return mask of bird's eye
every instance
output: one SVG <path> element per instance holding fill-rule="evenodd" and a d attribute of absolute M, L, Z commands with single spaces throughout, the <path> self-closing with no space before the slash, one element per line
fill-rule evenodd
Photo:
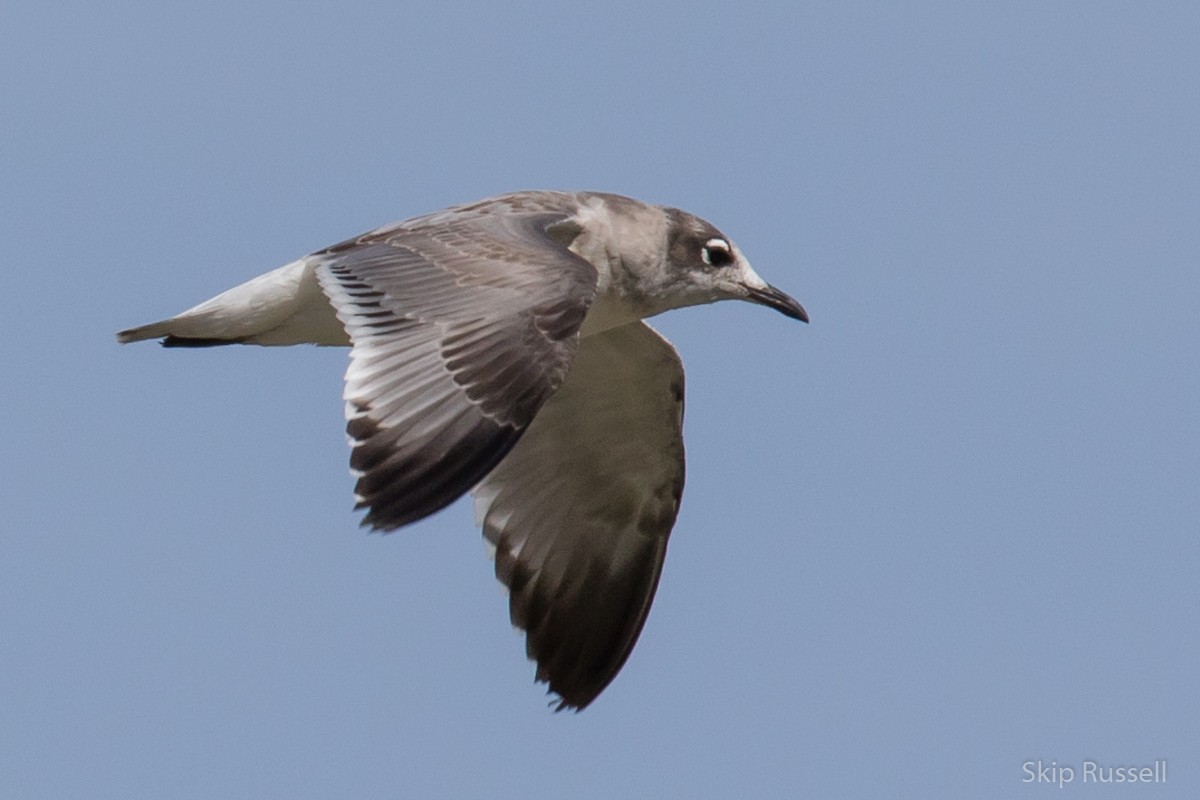
<path fill-rule="evenodd" d="M 733 257 L 730 245 L 725 239 L 713 238 L 705 242 L 701 250 L 701 257 L 705 264 L 714 267 L 722 267 L 732 263 Z"/>

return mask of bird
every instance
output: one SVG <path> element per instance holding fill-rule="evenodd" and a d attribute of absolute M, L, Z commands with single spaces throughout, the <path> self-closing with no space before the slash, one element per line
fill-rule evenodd
<path fill-rule="evenodd" d="M 535 190 L 503 194 L 388 225 L 323 249 L 241 284 L 169 319 L 119 331 L 119 343 L 158 339 L 167 348 L 309 344 L 351 347 L 343 391 L 357 510 L 365 509 L 361 525 L 385 533 L 426 518 L 471 491 L 476 521 L 493 555 L 496 576 L 507 589 L 511 622 L 525 633 L 526 652 L 556 709 L 583 710 L 612 682 L 634 649 L 654 598 L 684 487 L 684 371 L 676 349 L 643 320 L 668 310 L 729 299 L 755 302 L 806 323 L 810 318 L 800 302 L 761 279 L 733 241 L 710 223 L 688 212 L 605 192 Z"/>

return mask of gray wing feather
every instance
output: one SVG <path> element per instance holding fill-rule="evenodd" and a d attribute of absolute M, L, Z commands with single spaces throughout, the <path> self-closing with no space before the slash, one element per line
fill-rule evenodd
<path fill-rule="evenodd" d="M 315 254 L 319 281 L 353 343 L 345 390 L 358 508 L 369 508 L 363 523 L 377 529 L 390 530 L 438 511 L 471 488 L 502 459 L 562 381 L 574 356 L 580 325 L 595 295 L 596 269 L 566 248 L 572 230 L 562 196 L 548 195 L 549 202 L 530 205 L 503 198 L 443 212 L 379 230 Z"/>
<path fill-rule="evenodd" d="M 559 708 L 584 708 L 608 685 L 626 661 L 647 617 L 665 557 L 668 536 L 676 518 L 684 480 L 684 457 L 682 436 L 683 373 L 679 358 L 670 344 L 644 323 L 638 322 L 584 338 L 565 382 L 538 414 L 521 440 L 474 491 L 477 516 L 487 540 L 496 548 L 496 575 L 509 588 L 511 621 L 526 631 L 528 656 L 537 662 L 537 678 L 561 697 Z"/>

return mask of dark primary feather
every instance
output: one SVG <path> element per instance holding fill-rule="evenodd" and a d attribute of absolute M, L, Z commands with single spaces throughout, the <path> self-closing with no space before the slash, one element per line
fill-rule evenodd
<path fill-rule="evenodd" d="M 583 709 L 613 680 L 630 654 L 647 617 L 663 565 L 669 534 L 679 508 L 684 476 L 682 431 L 683 373 L 675 350 L 647 325 L 637 322 L 584 338 L 565 382 L 538 414 L 523 437 L 474 492 L 485 536 L 496 548 L 496 576 L 509 588 L 511 621 L 527 632 L 527 655 L 538 663 L 536 677 L 561 697 L 559 708 Z"/>
<path fill-rule="evenodd" d="M 376 231 L 316 254 L 325 260 L 317 273 L 352 341 L 351 364 L 346 374 L 347 428 L 354 447 L 350 464 L 360 475 L 356 490 L 359 507 L 369 508 L 363 524 L 388 531 L 438 511 L 479 482 L 511 449 L 543 403 L 559 387 L 575 353 L 580 325 L 595 294 L 596 268 L 569 251 L 558 228 L 569 215 L 568 196 L 538 192 L 539 198 L 495 199 L 430 215 Z"/>

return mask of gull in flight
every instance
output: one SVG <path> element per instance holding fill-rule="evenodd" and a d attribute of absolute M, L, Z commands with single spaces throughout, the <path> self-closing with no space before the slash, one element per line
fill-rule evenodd
<path fill-rule="evenodd" d="M 313 344 L 351 347 L 344 394 L 356 498 L 365 526 L 386 532 L 422 519 L 471 491 L 478 523 L 494 552 L 496 576 L 508 589 L 512 623 L 525 631 L 528 656 L 562 708 L 584 709 L 611 682 L 629 656 L 646 619 L 658 582 L 684 485 L 683 368 L 675 348 L 642 320 L 671 309 L 729 299 L 750 300 L 807 323 L 803 306 L 759 277 L 733 242 L 713 225 L 686 212 L 604 192 L 524 191 L 462 205 L 387 226 L 314 253 L 220 294 L 174 317 L 117 333 L 120 343 L 160 338 L 164 347 Z"/>

